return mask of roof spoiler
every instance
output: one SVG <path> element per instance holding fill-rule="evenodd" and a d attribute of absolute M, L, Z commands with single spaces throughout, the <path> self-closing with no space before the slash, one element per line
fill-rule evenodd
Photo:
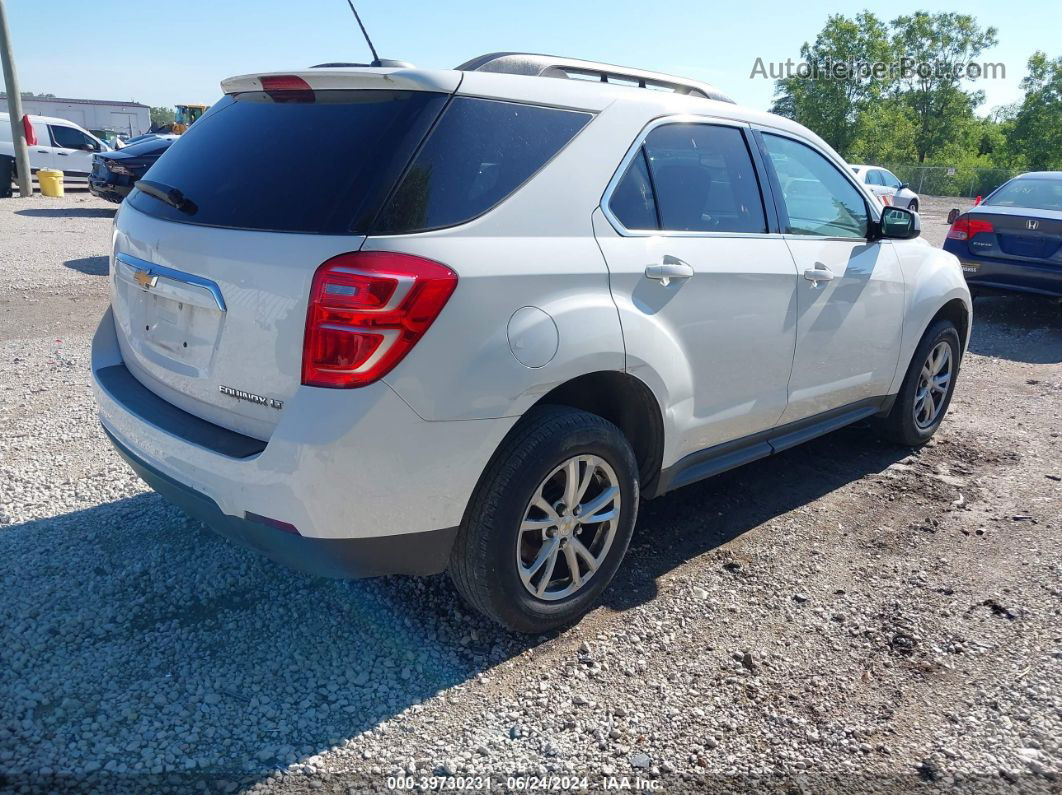
<path fill-rule="evenodd" d="M 701 97 L 734 104 L 734 100 L 713 86 L 703 82 L 654 72 L 602 63 L 541 54 L 510 52 L 496 52 L 474 58 L 456 67 L 456 71 L 475 71 L 570 79 L 592 79 L 604 83 L 671 91 L 675 93 Z"/>

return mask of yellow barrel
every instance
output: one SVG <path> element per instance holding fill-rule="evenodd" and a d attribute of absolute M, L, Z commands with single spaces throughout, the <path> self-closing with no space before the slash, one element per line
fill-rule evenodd
<path fill-rule="evenodd" d="M 63 175 L 63 171 L 54 169 L 40 169 L 37 174 L 41 192 L 44 195 L 50 197 L 64 197 Z"/>

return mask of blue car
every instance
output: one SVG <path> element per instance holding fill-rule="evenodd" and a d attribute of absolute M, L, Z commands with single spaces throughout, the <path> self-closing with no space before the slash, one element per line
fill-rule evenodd
<path fill-rule="evenodd" d="M 1002 291 L 1062 297 L 1062 171 L 1025 173 L 1008 181 L 987 196 L 982 203 L 963 212 L 953 223 L 944 243 L 944 249 L 959 258 L 968 284 L 972 293 Z"/>
<path fill-rule="evenodd" d="M 119 204 L 132 191 L 134 185 L 172 144 L 178 136 L 142 136 L 138 142 L 126 146 L 120 150 L 98 154 L 93 157 L 93 167 L 88 179 L 90 192 L 99 197 Z"/>

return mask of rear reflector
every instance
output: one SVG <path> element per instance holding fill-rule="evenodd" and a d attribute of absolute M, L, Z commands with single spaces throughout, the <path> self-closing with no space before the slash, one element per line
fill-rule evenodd
<path fill-rule="evenodd" d="M 968 240 L 981 233 L 994 233 L 994 228 L 991 222 L 984 220 L 974 220 L 964 217 L 959 217 L 953 224 L 946 236 L 951 239 L 962 240 Z"/>
<path fill-rule="evenodd" d="M 411 255 L 388 252 L 354 252 L 333 257 L 319 267 L 312 281 L 303 348 L 302 381 L 304 385 L 334 388 L 350 388 L 364 386 L 381 378 L 400 362 L 427 330 L 443 308 L 456 287 L 458 278 L 451 269 L 439 263 Z"/>

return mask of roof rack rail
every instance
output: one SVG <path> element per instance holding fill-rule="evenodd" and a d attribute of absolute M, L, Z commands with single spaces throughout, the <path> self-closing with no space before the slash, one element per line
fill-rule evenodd
<path fill-rule="evenodd" d="M 661 90 L 727 102 L 734 104 L 734 100 L 710 84 L 690 79 L 637 69 L 590 61 L 534 53 L 496 52 L 474 58 L 456 67 L 457 71 L 477 71 L 571 79 L 594 79 L 600 82 Z"/>

